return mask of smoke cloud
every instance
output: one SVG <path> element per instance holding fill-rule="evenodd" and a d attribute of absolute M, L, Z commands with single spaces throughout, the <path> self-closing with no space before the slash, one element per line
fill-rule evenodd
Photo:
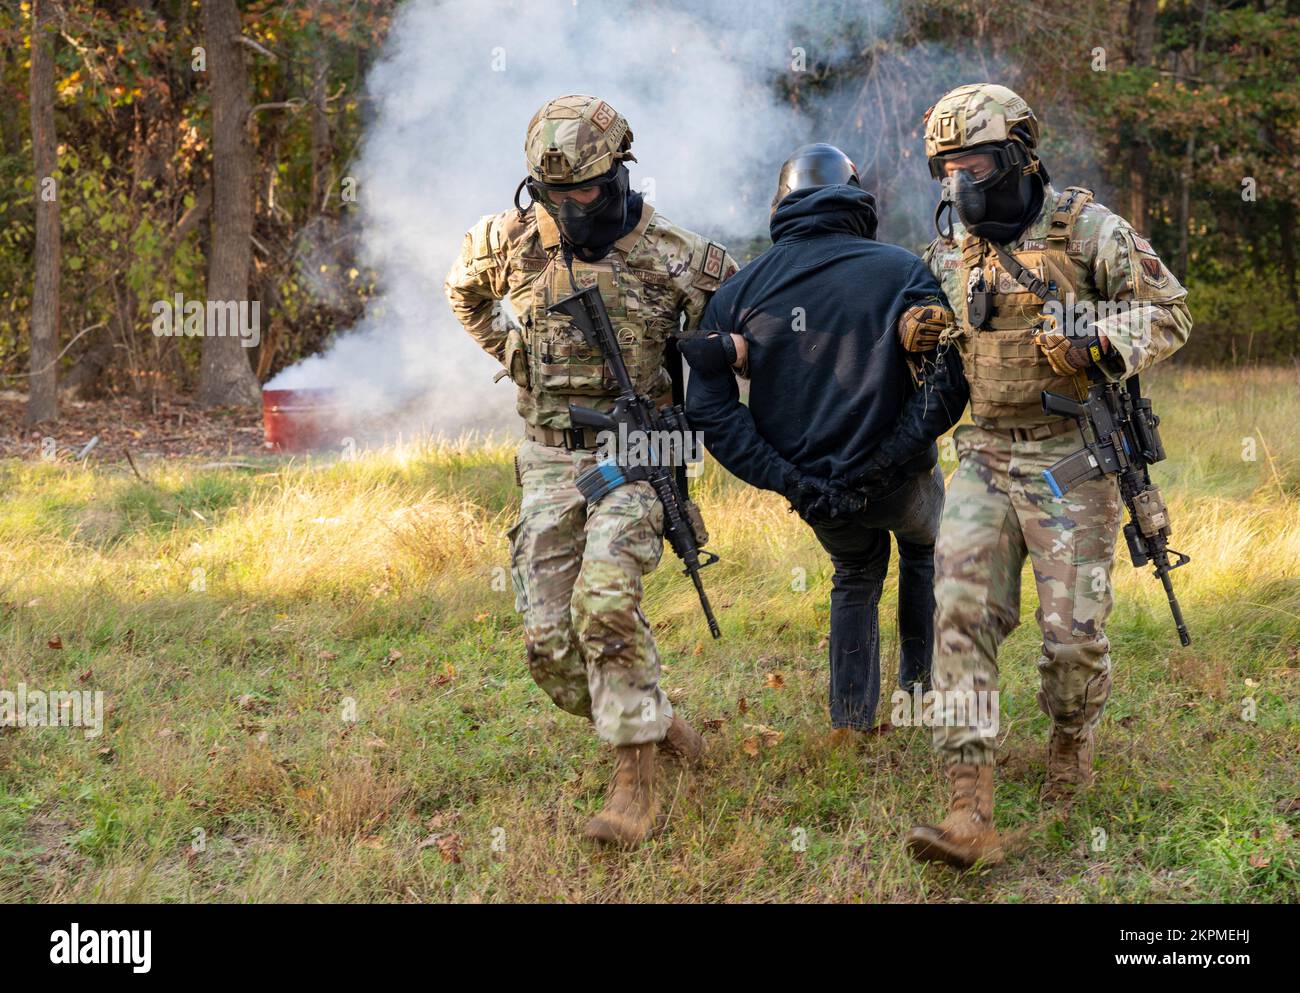
<path fill-rule="evenodd" d="M 366 81 L 374 112 L 354 173 L 362 231 L 362 261 L 379 274 L 379 293 L 355 327 L 340 334 L 326 351 L 280 373 L 269 388 L 334 387 L 359 414 L 384 418 L 390 427 L 455 435 L 469 430 L 518 432 L 512 384 L 491 380 L 500 367 L 458 326 L 441 288 L 467 230 L 480 216 L 506 209 L 523 172 L 523 136 L 529 118 L 544 101 L 569 91 L 599 95 L 627 117 L 635 134 L 632 183 L 672 220 L 736 247 L 766 236 L 768 206 L 780 164 L 796 146 L 821 139 L 836 142 L 857 161 L 882 207 L 880 237 L 918 249 L 928 239 L 935 196 L 920 145 L 920 113 L 948 87 L 988 76 L 1000 68 L 930 48 L 874 57 L 867 71 L 842 90 L 831 79 L 799 102 L 780 91 L 779 79 L 801 64 L 810 72 L 852 56 L 895 30 L 887 3 L 835 0 L 793 6 L 772 0 L 680 2 L 550 0 L 411 0 L 395 18 L 383 56 Z"/>

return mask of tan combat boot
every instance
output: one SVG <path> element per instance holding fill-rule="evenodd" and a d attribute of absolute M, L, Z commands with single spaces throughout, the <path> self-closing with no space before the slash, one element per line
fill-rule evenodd
<path fill-rule="evenodd" d="M 920 861 L 940 861 L 964 870 L 979 861 L 992 865 L 1003 861 L 1002 843 L 993 825 L 993 765 L 949 764 L 947 771 L 953 789 L 949 815 L 937 826 L 919 825 L 909 830 L 906 841 L 911 854 Z"/>
<path fill-rule="evenodd" d="M 633 848 L 648 838 L 653 829 L 657 808 L 654 786 L 656 743 L 651 742 L 637 745 L 617 746 L 616 751 L 616 763 L 611 794 L 603 810 L 587 823 L 584 832 L 586 839 Z"/>
<path fill-rule="evenodd" d="M 668 754 L 691 766 L 698 766 L 702 763 L 706 748 L 705 742 L 701 734 L 679 716 L 673 715 L 665 738 L 659 742 L 659 747 Z"/>
<path fill-rule="evenodd" d="M 1093 763 L 1094 745 L 1093 732 L 1089 731 L 1083 738 L 1077 738 L 1054 725 L 1049 744 L 1046 778 L 1040 799 L 1045 806 L 1061 806 L 1067 813 L 1077 792 L 1090 786 L 1093 781 Z"/>

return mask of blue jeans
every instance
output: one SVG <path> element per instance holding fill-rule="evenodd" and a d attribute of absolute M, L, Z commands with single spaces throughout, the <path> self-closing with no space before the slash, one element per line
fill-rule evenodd
<path fill-rule="evenodd" d="M 943 475 L 937 466 L 918 476 L 853 518 L 813 524 L 814 533 L 831 558 L 834 569 L 831 597 L 829 652 L 830 662 L 830 707 L 832 727 L 873 728 L 880 689 L 880 645 L 878 607 L 889 562 L 891 531 L 897 540 L 900 560 L 898 622 L 900 646 L 899 687 L 908 690 L 917 682 L 928 688 L 933 645 L 934 597 L 934 548 L 944 501 Z"/>

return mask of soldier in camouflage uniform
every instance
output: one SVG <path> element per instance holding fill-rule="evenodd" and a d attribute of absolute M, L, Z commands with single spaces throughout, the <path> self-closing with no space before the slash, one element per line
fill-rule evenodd
<path fill-rule="evenodd" d="M 694 762 L 702 756 L 703 740 L 674 711 L 659 685 L 659 661 L 651 628 L 641 608 L 642 577 L 657 566 L 662 552 L 663 512 L 650 483 L 623 484 L 588 508 L 574 481 L 596 461 L 597 438 L 570 423 L 569 402 L 608 411 L 618 390 L 602 357 L 564 317 L 546 313 L 549 305 L 594 282 L 600 290 L 637 392 L 667 401 L 673 389 L 664 359 L 670 338 L 697 325 L 713 290 L 737 267 L 722 247 L 670 222 L 629 188 L 626 163 L 633 160 L 629 123 L 608 104 L 592 96 L 568 95 L 548 102 L 532 117 L 524 143 L 528 174 L 516 194 L 516 208 L 483 218 L 469 231 L 445 287 L 456 317 L 518 387 L 517 408 L 526 425 L 516 458 L 517 479 L 522 488 L 520 519 L 509 534 L 516 609 L 522 612 L 529 667 L 535 682 L 564 710 L 591 720 L 599 737 L 617 748 L 611 797 L 584 833 L 599 841 L 636 845 L 653 829 L 656 744 Z M 527 185 L 533 203 L 519 208 L 518 194 Z M 518 325 L 501 314 L 501 300 L 508 301 Z"/>
<path fill-rule="evenodd" d="M 1026 102 L 1003 85 L 979 84 L 956 88 L 926 114 L 926 152 L 934 175 L 945 183 L 940 209 L 955 208 L 959 220 L 931 244 L 924 256 L 953 306 L 954 320 L 938 338 L 914 347 L 940 346 L 930 390 L 916 399 L 926 408 L 927 440 L 947 429 L 969 399 L 973 423 L 956 429 L 959 468 L 949 486 L 936 553 L 936 637 L 932 685 L 940 693 L 943 718 L 934 730 L 934 743 L 947 759 L 952 795 L 949 817 L 937 826 L 916 826 L 907 837 L 915 857 L 963 866 L 1001 859 L 1001 844 L 992 822 L 994 742 L 988 728 L 960 711 L 970 692 L 997 690 L 999 645 L 1019 623 L 1021 570 L 1028 555 L 1038 593 L 1040 708 L 1052 719 L 1043 801 L 1068 805 L 1076 790 L 1091 783 L 1093 736 L 1111 687 L 1111 662 L 1104 627 L 1112 605 L 1110 577 L 1121 505 L 1114 476 L 1101 477 L 1055 497 L 1041 471 L 1081 446 L 1077 423 L 1042 411 L 1044 389 L 1082 399 L 1091 376 L 1117 380 L 1135 375 L 1179 349 L 1191 329 L 1185 290 L 1131 225 L 1076 186 L 1057 192 L 1037 156 L 1038 124 Z M 907 455 L 906 429 L 875 454 L 878 467 Z M 1067 328 L 1060 317 L 1078 302 L 1089 319 Z"/>

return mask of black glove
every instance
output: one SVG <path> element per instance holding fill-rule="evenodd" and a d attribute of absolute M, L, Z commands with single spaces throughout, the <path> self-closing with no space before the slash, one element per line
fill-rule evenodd
<path fill-rule="evenodd" d="M 903 472 L 897 467 L 884 465 L 874 460 L 868 460 L 861 471 L 851 478 L 849 482 L 853 492 L 859 495 L 866 502 L 877 501 L 892 494 L 908 482 L 911 474 Z"/>
<path fill-rule="evenodd" d="M 679 339 L 678 346 L 690 367 L 703 373 L 715 373 L 728 370 L 733 366 L 737 356 L 735 345 L 729 334 L 709 334 Z"/>
<path fill-rule="evenodd" d="M 785 474 L 786 487 L 784 493 L 796 513 L 809 524 L 821 524 L 844 519 L 862 511 L 864 503 L 857 494 L 841 484 L 807 475 L 791 467 Z"/>

